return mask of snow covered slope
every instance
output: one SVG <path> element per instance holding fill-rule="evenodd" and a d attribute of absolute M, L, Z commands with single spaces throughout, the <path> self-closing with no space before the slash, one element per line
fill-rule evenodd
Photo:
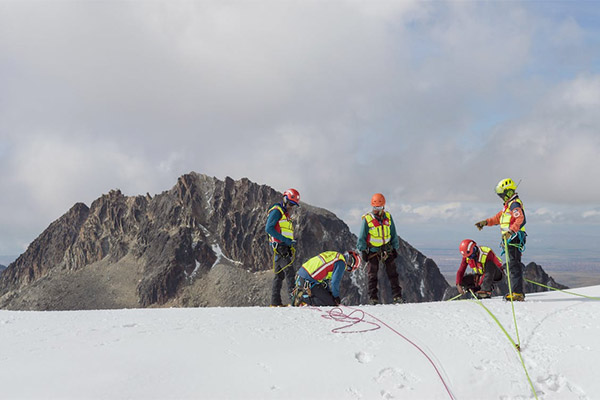
<path fill-rule="evenodd" d="M 493 319 L 474 300 L 381 306 L 341 307 L 346 319 L 330 308 L 241 308 L 153 309 L 59 312 L 24 312 L 0 311 L 0 392 L 3 399 L 39 398 L 70 399 L 363 399 L 529 399 L 534 397 L 517 353 Z M 600 301 L 553 292 L 529 295 L 525 303 L 515 303 L 519 337 L 526 366 L 539 399 L 600 399 L 600 381 L 597 367 L 600 359 Z M 511 304 L 498 299 L 483 301 L 516 341 Z M 570 290 L 600 298 L 600 286 Z"/>

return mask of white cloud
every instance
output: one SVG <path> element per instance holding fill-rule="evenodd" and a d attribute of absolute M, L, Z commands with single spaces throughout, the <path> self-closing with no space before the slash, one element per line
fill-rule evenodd
<path fill-rule="evenodd" d="M 592 30 L 580 23 L 575 12 L 556 17 L 532 3 L 388 1 L 384 2 L 205 1 L 195 2 L 0 2 L 0 88 L 0 161 L 3 171 L 0 183 L 10 193 L 1 200 L 3 214 L 19 214 L 23 196 L 32 215 L 41 221 L 27 229 L 35 234 L 77 201 L 89 202 L 115 186 L 132 195 L 169 189 L 180 175 L 191 170 L 216 176 L 246 177 L 282 190 L 297 186 L 305 201 L 356 220 L 374 192 L 385 192 L 393 211 L 404 210 L 407 221 L 461 221 L 488 214 L 482 203 L 498 206 L 493 186 L 502 178 L 524 179 L 519 189 L 525 203 L 595 204 L 600 195 L 597 185 L 600 173 L 596 157 L 600 150 L 599 128 L 600 76 L 591 56 L 597 53 Z M 571 62 L 559 64 L 568 72 L 548 70 L 549 61 L 567 57 Z M 10 231 L 16 220 L 4 222 L 2 231 Z M 589 57 L 569 57 L 575 50 Z"/>

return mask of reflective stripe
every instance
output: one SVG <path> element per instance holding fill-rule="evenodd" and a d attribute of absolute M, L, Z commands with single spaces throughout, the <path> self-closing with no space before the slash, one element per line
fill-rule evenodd
<path fill-rule="evenodd" d="M 281 233 L 283 236 L 292 240 L 294 239 L 293 228 L 293 224 L 292 222 L 283 210 L 277 203 L 268 210 L 269 215 L 275 208 L 281 213 L 281 217 L 277 224 L 275 228 L 277 232 Z M 271 243 L 279 243 L 279 240 L 269 235 L 269 239 Z"/>
<path fill-rule="evenodd" d="M 372 213 L 368 213 L 363 216 L 367 223 L 369 228 L 367 236 L 367 244 L 372 247 L 380 247 L 387 243 L 391 241 L 391 218 L 390 214 L 386 210 L 383 221 L 381 222 L 374 217 Z"/>
<path fill-rule="evenodd" d="M 523 210 L 523 205 L 519 197 L 505 204 L 505 206 L 500 217 L 500 227 L 502 232 L 507 232 L 510 228 L 511 220 L 513 219 L 513 215 L 510 206 L 516 201 Z M 521 231 L 525 232 L 525 229 L 523 225 L 520 229 Z"/>
<path fill-rule="evenodd" d="M 488 253 L 492 250 L 488 247 L 481 246 L 479 254 L 477 261 L 468 258 L 468 265 L 473 269 L 476 274 L 483 275 L 485 270 L 485 262 L 486 264 Z"/>
<path fill-rule="evenodd" d="M 346 261 L 341 253 L 333 251 L 326 251 L 306 261 L 302 266 L 309 274 L 314 279 L 318 281 L 329 279 L 331 279 L 335 263 L 340 260 Z"/>

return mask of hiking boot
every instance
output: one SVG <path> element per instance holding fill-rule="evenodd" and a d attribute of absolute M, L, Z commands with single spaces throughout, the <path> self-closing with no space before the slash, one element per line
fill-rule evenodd
<path fill-rule="evenodd" d="M 393 304 L 403 304 L 404 302 L 403 298 L 401 296 L 397 296 L 393 298 Z"/>
<path fill-rule="evenodd" d="M 504 299 L 508 301 L 524 301 L 525 296 L 523 295 L 525 294 L 517 293 L 513 292 L 506 295 L 505 295 Z"/>
<path fill-rule="evenodd" d="M 476 297 L 479 299 L 487 299 L 491 298 L 491 292 L 489 291 L 483 291 L 479 290 L 481 291 L 476 292 Z"/>
<path fill-rule="evenodd" d="M 369 302 L 370 305 L 377 305 L 379 304 L 379 300 L 375 298 L 376 299 L 370 299 Z"/>

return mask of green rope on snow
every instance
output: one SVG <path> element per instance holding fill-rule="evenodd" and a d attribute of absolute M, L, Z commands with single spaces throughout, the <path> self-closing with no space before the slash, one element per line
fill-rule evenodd
<path fill-rule="evenodd" d="M 452 301 L 460 297 L 461 296 L 463 295 L 459 293 L 458 295 L 450 299 L 446 300 L 447 301 Z"/>
<path fill-rule="evenodd" d="M 516 334 L 517 342 L 518 347 L 520 348 L 520 341 L 517 322 L 516 317 L 514 306 L 513 296 L 512 295 L 513 291 L 512 291 L 510 275 L 509 262 L 508 243 L 506 237 L 504 237 L 504 242 L 506 258 L 507 273 L 507 277 L 509 289 L 510 298 L 513 317 Z"/>
<path fill-rule="evenodd" d="M 497 318 L 483 303 L 480 299 L 479 300 L 470 288 L 469 291 L 475 300 L 493 319 L 504 333 L 517 352 L 519 356 L 521 363 L 526 375 L 528 381 L 533 392 L 534 396 L 536 400 L 538 399 L 537 394 L 530 377 L 527 369 L 525 365 L 524 360 L 521 353 L 520 345 L 515 343 L 504 327 Z"/>
<path fill-rule="evenodd" d="M 575 293 L 545 285 L 537 282 L 526 279 L 523 279 L 526 281 L 533 284 L 543 287 L 553 290 L 569 294 L 576 296 L 578 296 L 594 300 L 600 300 L 600 298 L 598 297 L 587 296 L 585 295 Z"/>
<path fill-rule="evenodd" d="M 482 302 L 473 292 L 470 288 L 469 291 L 477 303 L 486 310 L 486 311 L 494 320 L 504 333 L 515 349 L 520 352 L 520 345 L 516 343 L 515 342 L 497 318 Z"/>

